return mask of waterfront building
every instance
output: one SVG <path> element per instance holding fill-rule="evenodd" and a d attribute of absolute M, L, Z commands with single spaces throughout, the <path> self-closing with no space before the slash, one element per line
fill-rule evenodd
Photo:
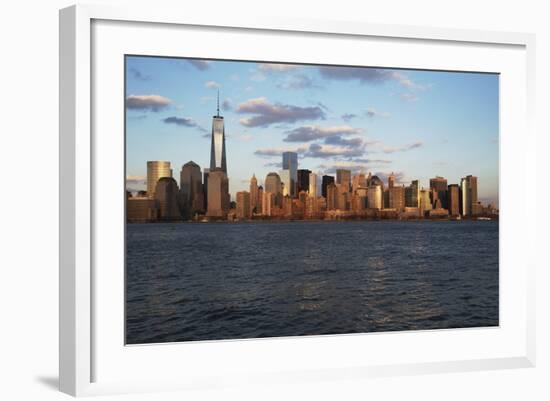
<path fill-rule="evenodd" d="M 180 189 L 182 204 L 182 211 L 185 216 L 191 216 L 198 212 L 204 212 L 204 194 L 202 182 L 202 175 L 200 167 L 192 161 L 191 161 L 183 165 L 180 174 Z"/>
<path fill-rule="evenodd" d="M 291 174 L 290 170 L 284 170 L 284 169 L 279 171 L 279 176 L 281 181 L 282 189 L 282 193 L 283 197 L 289 195 L 287 196 L 292 196 L 292 183 Z"/>
<path fill-rule="evenodd" d="M 276 206 L 281 207 L 282 205 L 282 185 L 280 177 L 276 172 L 271 172 L 267 174 L 265 181 L 265 185 L 264 192 L 266 193 L 270 193 L 274 194 L 275 202 L 274 200 Z"/>
<path fill-rule="evenodd" d="M 288 190 L 290 196 L 294 198 L 297 194 L 297 184 L 298 178 L 297 174 L 298 160 L 298 156 L 296 152 L 283 152 L 282 157 L 282 169 L 288 171 L 289 171 L 289 181 Z"/>
<path fill-rule="evenodd" d="M 471 216 L 475 214 L 473 212 L 479 213 L 479 208 L 472 206 L 478 203 L 477 196 L 477 177 L 469 175 L 461 179 L 461 214 L 464 216 Z"/>
<path fill-rule="evenodd" d="M 152 222 L 157 220 L 158 216 L 158 204 L 155 199 L 151 199 L 145 196 L 135 196 L 127 199 L 126 218 L 129 223 L 137 223 Z"/>
<path fill-rule="evenodd" d="M 309 192 L 309 177 L 311 173 L 311 170 L 307 169 L 300 169 L 298 170 L 297 171 L 297 192 L 304 191 Z"/>
<path fill-rule="evenodd" d="M 400 213 L 405 207 L 405 186 L 395 186 L 392 182 L 392 186 L 388 188 L 388 193 L 389 199 L 388 204 L 389 208 L 395 209 Z"/>
<path fill-rule="evenodd" d="M 382 209 L 383 194 L 382 193 L 382 186 L 380 185 L 371 185 L 370 187 L 369 185 L 367 192 L 367 196 L 368 208 L 373 209 Z"/>
<path fill-rule="evenodd" d="M 336 183 L 338 184 L 342 184 L 347 185 L 348 190 L 347 191 L 349 192 L 351 188 L 351 171 L 346 169 L 337 169 L 336 172 Z"/>
<path fill-rule="evenodd" d="M 460 215 L 460 188 L 458 184 L 448 184 L 447 197 L 448 209 L 450 216 L 456 216 Z"/>
<path fill-rule="evenodd" d="M 419 201 L 420 197 L 419 188 L 419 181 L 417 180 L 413 180 L 410 185 L 411 186 L 406 187 L 405 192 L 405 201 L 406 207 L 412 207 L 417 208 L 420 206 Z"/>
<path fill-rule="evenodd" d="M 236 212 L 237 218 L 242 219 L 250 219 L 251 215 L 251 196 L 250 192 L 245 191 L 241 191 L 236 193 Z"/>
<path fill-rule="evenodd" d="M 215 170 L 210 170 L 208 180 L 207 216 L 212 217 L 226 217 L 230 207 L 229 182 L 226 174 L 223 170 L 219 169 Z"/>
<path fill-rule="evenodd" d="M 430 190 L 424 188 L 420 190 L 420 198 L 419 207 L 422 215 L 424 216 L 426 212 L 432 210 L 432 206 L 430 196 Z"/>
<path fill-rule="evenodd" d="M 160 220 L 177 220 L 181 218 L 178 202 L 178 193 L 179 191 L 177 183 L 175 179 L 171 177 L 163 177 L 158 180 L 154 193 L 155 193 L 155 198 L 157 202 L 159 210 L 158 215 Z"/>
<path fill-rule="evenodd" d="M 256 212 L 258 214 L 262 214 L 263 196 L 264 193 L 263 186 L 259 186 L 258 189 L 257 201 Z"/>
<path fill-rule="evenodd" d="M 155 198 L 155 194 L 156 186 L 159 180 L 164 177 L 172 177 L 172 173 L 171 166 L 169 161 L 147 161 L 147 196 L 150 198 Z"/>
<path fill-rule="evenodd" d="M 437 177 L 430 179 L 430 190 L 432 190 L 432 201 L 435 206 L 435 202 L 438 198 L 441 202 L 441 208 L 448 208 L 447 193 L 447 179 L 439 176 L 435 176 Z"/>
<path fill-rule="evenodd" d="M 204 206 L 203 207 L 205 211 L 207 209 L 208 193 L 208 181 L 209 173 L 210 169 L 206 168 L 205 167 L 203 174 L 203 186 L 204 202 Z"/>
<path fill-rule="evenodd" d="M 361 171 L 360 173 L 353 176 L 352 181 L 352 193 L 355 193 L 358 189 L 364 187 L 362 188 L 367 187 L 367 183 L 365 174 Z"/>
<path fill-rule="evenodd" d="M 309 196 L 312 197 L 316 198 L 317 196 L 317 175 L 314 173 L 310 173 L 309 176 Z"/>
<path fill-rule="evenodd" d="M 292 197 L 290 195 L 286 195 L 283 199 L 283 212 L 285 217 L 293 217 L 294 211 L 294 205 Z"/>
<path fill-rule="evenodd" d="M 388 188 L 390 189 L 394 187 L 395 185 L 395 176 L 393 172 L 388 176 Z"/>
<path fill-rule="evenodd" d="M 272 216 L 273 212 L 276 207 L 275 202 L 275 194 L 267 191 L 265 191 L 264 193 L 263 191 L 262 211 L 262 215 L 267 216 Z"/>
<path fill-rule="evenodd" d="M 350 209 L 350 196 L 349 187 L 347 183 L 337 183 L 336 186 L 337 195 L 336 198 L 336 209 L 346 211 Z"/>
<path fill-rule="evenodd" d="M 328 185 L 335 182 L 335 178 L 332 176 L 327 175 L 323 175 L 322 178 L 322 189 L 321 193 L 323 197 L 327 198 L 327 189 Z"/>
<path fill-rule="evenodd" d="M 255 176 L 255 174 L 254 173 L 250 181 L 250 203 L 251 215 L 255 212 L 259 211 L 258 206 L 259 201 L 258 197 L 258 187 L 257 180 Z"/>
<path fill-rule="evenodd" d="M 336 184 L 333 182 L 328 184 L 327 189 L 326 204 L 327 202 L 327 210 L 335 210 L 337 209 L 338 197 L 338 192 Z"/>
<path fill-rule="evenodd" d="M 210 171 L 216 170 L 220 170 L 227 174 L 226 153 L 224 118 L 219 113 L 219 93 L 218 91 L 217 114 L 213 118 L 212 124 L 211 139 Z"/>

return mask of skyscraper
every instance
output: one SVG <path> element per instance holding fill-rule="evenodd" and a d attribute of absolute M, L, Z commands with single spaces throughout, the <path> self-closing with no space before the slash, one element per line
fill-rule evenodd
<path fill-rule="evenodd" d="M 336 183 L 339 184 L 343 184 L 347 185 L 348 191 L 348 193 L 351 188 L 351 171 L 346 169 L 337 169 L 336 172 Z"/>
<path fill-rule="evenodd" d="M 176 181 L 171 177 L 163 177 L 158 180 L 155 190 L 155 198 L 158 203 L 159 211 L 159 218 L 162 220 L 176 220 L 181 217 L 178 205 L 178 186 Z"/>
<path fill-rule="evenodd" d="M 264 193 L 270 193 L 274 195 L 274 201 L 273 206 L 282 207 L 282 188 L 280 176 L 276 172 L 271 172 L 266 175 Z M 266 198 L 264 194 L 264 202 Z M 271 211 L 271 205 L 270 208 Z"/>
<path fill-rule="evenodd" d="M 255 176 L 255 174 L 254 173 L 250 181 L 250 206 L 251 212 L 258 211 L 256 212 L 261 212 L 261 210 L 258 210 L 258 187 L 257 180 Z"/>
<path fill-rule="evenodd" d="M 246 191 L 240 191 L 242 192 L 237 192 L 236 197 L 236 214 L 238 218 L 243 219 L 249 219 L 251 216 L 250 193 Z"/>
<path fill-rule="evenodd" d="M 469 175 L 461 179 L 461 209 L 462 215 L 467 216 L 472 216 L 474 207 L 478 203 L 477 196 L 477 177 Z"/>
<path fill-rule="evenodd" d="M 309 176 L 309 196 L 312 197 L 316 198 L 317 196 L 317 175 L 314 173 L 310 173 Z"/>
<path fill-rule="evenodd" d="M 442 208 L 448 208 L 447 201 L 447 179 L 442 177 L 438 176 L 437 177 L 430 179 L 430 188 L 434 195 L 433 203 L 435 204 L 437 199 L 439 199 L 441 203 Z"/>
<path fill-rule="evenodd" d="M 405 190 L 404 186 L 393 186 L 388 189 L 389 203 L 389 208 L 395 209 L 399 212 L 405 209 Z"/>
<path fill-rule="evenodd" d="M 395 176 L 393 172 L 388 176 L 388 188 L 393 188 L 395 184 Z"/>
<path fill-rule="evenodd" d="M 298 179 L 297 176 L 298 156 L 296 152 L 283 152 L 282 157 L 282 170 L 288 170 L 290 179 L 289 188 L 289 195 L 292 197 L 296 197 L 297 193 L 297 183 Z"/>
<path fill-rule="evenodd" d="M 211 140 L 210 172 L 211 171 L 218 169 L 227 174 L 226 155 L 224 121 L 223 116 L 220 116 L 219 111 L 219 92 L 218 90 L 217 107 L 217 114 L 213 116 Z"/>
<path fill-rule="evenodd" d="M 367 196 L 368 208 L 375 209 L 382 209 L 382 200 L 383 195 L 382 192 L 382 186 L 374 184 L 371 184 L 368 188 L 367 192 Z"/>
<path fill-rule="evenodd" d="M 447 207 L 449 211 L 449 216 L 458 216 L 460 213 L 460 190 L 459 185 L 455 184 L 448 185 L 447 198 Z"/>
<path fill-rule="evenodd" d="M 147 196 L 150 198 L 155 198 L 155 192 L 157 183 L 161 177 L 172 177 L 172 173 L 170 163 L 169 161 L 147 161 Z"/>
<path fill-rule="evenodd" d="M 322 177 L 322 196 L 325 198 L 327 198 L 327 189 L 328 185 L 335 182 L 334 176 L 324 175 Z"/>
<path fill-rule="evenodd" d="M 361 172 L 352 177 L 352 193 L 355 193 L 359 188 L 363 188 L 367 187 L 367 183 L 365 173 Z"/>
<path fill-rule="evenodd" d="M 229 189 L 229 182 L 226 173 L 220 169 L 209 172 L 208 179 L 208 185 L 207 216 L 213 217 L 224 217 L 226 216 L 230 206 Z"/>
<path fill-rule="evenodd" d="M 200 166 L 191 161 L 183 165 L 180 174 L 180 191 L 182 196 L 183 210 L 186 215 L 192 215 L 196 212 L 202 212 L 204 208 L 204 193 L 202 183 L 202 175 Z"/>
<path fill-rule="evenodd" d="M 417 180 L 413 180 L 409 186 L 405 188 L 405 206 L 408 207 L 415 207 L 415 208 L 419 207 L 419 199 L 420 195 L 419 190 L 419 181 Z"/>
<path fill-rule="evenodd" d="M 311 170 L 307 169 L 301 169 L 297 170 L 297 193 L 304 191 L 308 192 L 309 190 L 309 175 L 311 174 Z"/>
<path fill-rule="evenodd" d="M 284 170 L 284 169 L 279 171 L 279 176 L 281 181 L 282 187 L 282 192 L 283 196 L 292 196 L 292 184 L 291 171 L 289 170 Z"/>

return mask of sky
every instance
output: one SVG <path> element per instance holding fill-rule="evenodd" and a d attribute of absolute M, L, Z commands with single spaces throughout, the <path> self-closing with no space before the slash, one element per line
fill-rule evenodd
<path fill-rule="evenodd" d="M 212 116 L 216 114 L 217 91 L 220 97 L 220 113 L 225 121 L 227 163 L 230 191 L 233 200 L 237 191 L 248 190 L 250 179 L 254 173 L 261 185 L 269 172 L 281 170 L 282 151 L 295 151 L 299 153 L 298 168 L 311 170 L 319 175 L 334 175 L 337 168 L 346 168 L 357 174 L 361 171 L 378 175 L 386 184 L 386 176 L 393 172 L 398 183 L 408 185 L 417 178 L 422 187 L 429 188 L 429 179 L 439 175 L 447 178 L 449 184 L 460 184 L 460 178 L 470 174 L 478 177 L 478 199 L 498 205 L 499 139 L 499 78 L 497 74 L 414 70 L 366 67 L 330 66 L 153 57 L 126 56 L 126 161 L 127 187 L 132 190 L 145 189 L 146 162 L 150 160 L 167 160 L 171 162 L 174 177 L 179 185 L 179 173 L 183 164 L 192 160 L 204 169 L 209 167 Z"/>

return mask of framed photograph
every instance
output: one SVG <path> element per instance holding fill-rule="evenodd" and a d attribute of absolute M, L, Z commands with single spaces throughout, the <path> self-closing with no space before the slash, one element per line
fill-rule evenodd
<path fill-rule="evenodd" d="M 535 184 L 532 131 L 534 39 L 532 35 L 284 19 L 225 21 L 219 17 L 90 6 L 74 6 L 60 11 L 60 236 L 60 390 L 75 395 L 231 386 L 252 382 L 287 383 L 293 381 L 534 366 L 535 361 L 533 225 L 536 214 L 527 193 Z"/>

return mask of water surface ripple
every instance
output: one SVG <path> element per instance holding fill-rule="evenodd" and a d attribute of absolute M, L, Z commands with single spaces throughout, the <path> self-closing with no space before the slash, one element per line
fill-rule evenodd
<path fill-rule="evenodd" d="M 183 224 L 128 224 L 127 229 L 126 305 L 127 344 L 305 335 L 336 334 L 404 330 L 491 326 L 498 325 L 498 222 L 477 221 L 441 222 L 358 221 L 354 222 L 283 222 Z"/>

